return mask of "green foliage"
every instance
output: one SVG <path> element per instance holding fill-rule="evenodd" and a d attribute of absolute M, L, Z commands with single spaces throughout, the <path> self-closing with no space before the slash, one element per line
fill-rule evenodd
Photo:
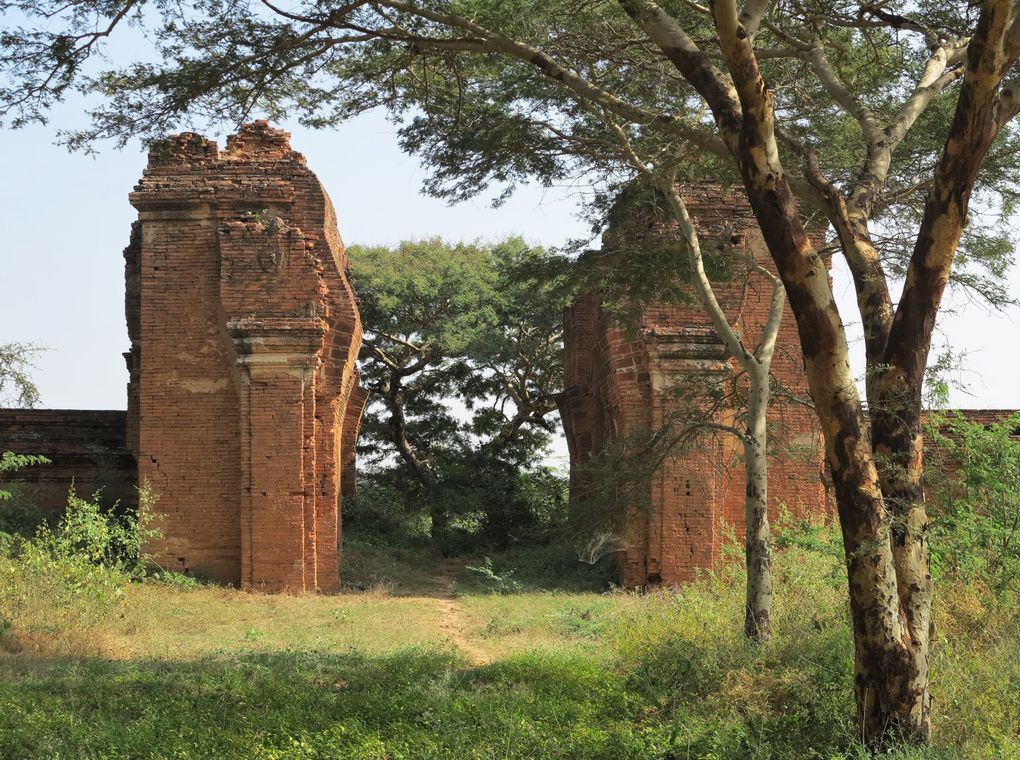
<path fill-rule="evenodd" d="M 30 408 L 36 405 L 40 398 L 38 389 L 31 377 L 31 371 L 34 367 L 34 360 L 43 349 L 33 344 L 16 343 L 0 344 L 0 406 L 14 405 Z M 0 474 L 5 470 L 0 469 Z"/>
<path fill-rule="evenodd" d="M 99 625 L 122 599 L 125 585 L 144 576 L 146 559 L 140 550 L 145 541 L 157 537 L 158 532 L 148 526 L 148 518 L 139 519 L 132 514 L 117 512 L 117 506 L 103 507 L 98 493 L 89 499 L 80 498 L 73 489 L 69 492 L 66 510 L 55 527 L 42 523 L 31 538 L 0 533 L 0 636 L 0 644 L 11 651 L 27 648 L 44 650 L 65 645 L 80 645 L 87 632 Z M 154 500 L 147 487 L 140 492 L 140 503 L 151 506 Z"/>
<path fill-rule="evenodd" d="M 23 495 L 23 490 L 19 484 L 14 484 L 11 491 L 6 492 L 11 498 L 0 502 L 0 533 L 4 533 L 24 537 L 31 537 L 42 524 L 50 517 L 31 500 Z"/>
<path fill-rule="evenodd" d="M 412 543 L 428 536 L 428 526 L 423 514 L 422 502 L 413 481 L 408 481 L 404 469 L 396 467 L 379 467 L 358 474 L 357 497 L 355 501 L 343 504 L 343 517 L 345 532 L 350 528 L 360 533 L 386 538 L 387 543 Z"/>
<path fill-rule="evenodd" d="M 147 485 L 140 489 L 139 500 L 143 506 L 139 511 L 140 515 L 120 509 L 118 504 L 107 507 L 101 503 L 101 493 L 96 493 L 89 499 L 80 498 L 72 487 L 69 492 L 66 510 L 54 530 L 43 524 L 32 541 L 53 556 L 104 567 L 130 575 L 144 575 L 146 568 L 142 548 L 145 543 L 159 536 L 161 532 L 149 526 L 154 518 L 151 510 L 154 500 Z"/>
<path fill-rule="evenodd" d="M 482 564 L 478 566 L 466 566 L 465 570 L 473 574 L 482 587 L 490 593 L 503 594 L 511 594 L 520 592 L 522 588 L 520 583 L 514 577 L 513 570 L 497 572 L 490 557 L 485 557 Z"/>
<path fill-rule="evenodd" d="M 446 461 L 442 470 L 443 506 L 451 521 L 442 544 L 446 554 L 470 554 L 480 550 L 528 544 L 556 532 L 567 521 L 567 478 L 548 467 L 521 468 L 466 452 L 461 460 Z M 357 504 L 345 509 L 345 524 L 354 527 L 360 535 L 381 537 L 388 545 L 419 545 L 429 534 L 425 495 L 418 483 L 406 476 L 406 469 L 397 466 L 379 468 L 359 476 Z"/>
<path fill-rule="evenodd" d="M 359 451 L 370 475 L 351 513 L 356 521 L 363 515 L 386 533 L 409 527 L 424 511 L 443 523 L 447 541 L 460 540 L 451 534 L 483 532 L 487 540 L 505 541 L 547 521 L 563 491 L 551 474 L 533 464 L 550 439 L 557 394 L 562 386 L 561 317 L 567 294 L 562 284 L 561 260 L 514 238 L 494 245 L 448 245 L 436 239 L 401 243 L 396 249 L 351 247 L 349 253 L 366 332 L 360 360 L 363 382 L 374 392 L 364 418 Z"/>
<path fill-rule="evenodd" d="M 45 121 L 48 109 L 76 87 L 101 97 L 88 126 L 62 135 L 71 146 L 88 149 L 99 139 L 157 138 L 188 123 L 238 124 L 257 112 L 274 120 L 294 115 L 307 125 L 330 129 L 365 111 L 384 107 L 398 124 L 401 144 L 431 168 L 424 187 L 433 195 L 456 201 L 489 193 L 500 203 L 522 183 L 535 180 L 547 186 L 572 182 L 588 190 L 586 210 L 598 232 L 621 186 L 635 174 L 611 124 L 622 127 L 636 156 L 658 166 L 677 165 L 686 178 L 714 177 L 729 181 L 737 175 L 732 162 L 705 148 L 719 134 L 699 95 L 661 48 L 645 37 L 620 3 L 458 1 L 384 8 L 361 2 L 337 6 L 306 0 L 285 11 L 251 2 L 156 3 L 146 9 L 114 3 L 61 4 L 47 0 L 19 0 L 0 7 L 16 14 L 3 35 L 0 68 L 10 83 L 0 88 L 0 119 L 15 126 Z M 873 6 L 813 1 L 774 7 L 755 39 L 762 72 L 774 96 L 781 157 L 788 172 L 803 174 L 804 152 L 814 153 L 821 174 L 845 194 L 871 172 L 861 113 L 883 126 L 892 122 L 921 77 L 935 41 L 950 50 L 973 33 L 978 14 L 976 3 L 922 3 Z M 932 175 L 954 115 L 961 77 L 954 76 L 917 118 L 892 155 L 888 176 L 874 195 L 872 238 L 888 274 L 900 276 L 911 251 Z M 952 280 L 997 304 L 1009 300 L 999 278 L 1011 255 L 1008 219 L 1020 198 L 1014 166 L 1020 132 L 1008 122 L 983 163 L 974 197 L 985 213 L 971 215 Z M 155 49 L 150 55 L 101 71 L 103 45 L 132 22 L 142 26 Z M 710 17 L 688 3 L 661 4 L 685 35 L 707 51 L 717 43 Z M 815 67 L 817 53 L 829 64 L 831 87 Z M 566 72 L 586 86 L 571 89 Z"/>
<path fill-rule="evenodd" d="M 0 454 L 0 476 L 4 476 L 25 467 L 42 464 L 47 464 L 51 462 L 44 456 L 17 454 L 7 451 Z M 0 488 L 0 501 L 8 501 L 12 499 L 12 492 L 1 487 Z M 0 478 L 0 486 L 4 484 Z"/>
<path fill-rule="evenodd" d="M 5 484 L 0 479 L 0 534 L 11 534 L 29 538 L 46 519 L 39 508 L 23 496 L 21 484 Z M 41 456 L 19 455 L 5 451 L 0 458 L 0 475 L 35 464 L 45 464 L 50 461 Z"/>
<path fill-rule="evenodd" d="M 509 577 L 519 584 L 521 592 L 534 592 L 539 591 L 585 593 L 604 593 L 613 588 L 616 580 L 616 568 L 613 556 L 605 556 L 595 563 L 580 560 L 576 551 L 561 540 L 559 534 L 553 533 L 545 541 L 513 546 L 494 551 L 486 559 L 491 562 L 492 572 L 496 575 Z M 466 593 L 491 590 L 478 584 L 480 577 L 477 573 L 468 571 L 460 574 L 456 581 L 458 591 Z"/>
<path fill-rule="evenodd" d="M 1020 439 L 1016 436 L 1020 426 L 1020 414 L 1014 414 L 988 426 L 968 421 L 962 414 L 951 412 L 934 416 L 928 425 L 929 437 L 937 444 L 927 466 L 932 507 L 931 551 L 933 570 L 939 574 L 951 573 L 970 582 L 982 582 L 1000 590 L 1011 588 L 1020 578 Z"/>
<path fill-rule="evenodd" d="M 0 534 L 6 533 L 30 537 L 45 520 L 45 516 L 39 508 L 23 495 L 24 489 L 17 483 L 5 483 L 12 473 L 25 467 L 50 463 L 47 458 L 35 455 L 23 455 L 4 451 L 0 456 Z"/>

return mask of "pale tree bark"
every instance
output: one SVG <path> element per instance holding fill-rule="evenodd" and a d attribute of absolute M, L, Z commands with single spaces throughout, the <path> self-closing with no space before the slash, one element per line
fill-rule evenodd
<path fill-rule="evenodd" d="M 865 738 L 873 740 L 891 730 L 926 735 L 930 726 L 927 648 L 910 641 L 903 623 L 895 563 L 890 542 L 891 521 L 879 485 L 878 474 L 868 435 L 869 431 L 851 373 L 846 338 L 821 261 L 804 233 L 778 156 L 773 119 L 772 93 L 762 77 L 752 48 L 739 25 L 734 0 L 713 3 L 713 13 L 723 52 L 740 98 L 742 113 L 739 162 L 748 196 L 785 283 L 797 318 L 811 391 L 826 438 L 827 455 L 834 482 L 848 568 L 848 578 L 855 637 L 855 681 L 859 714 Z"/>
<path fill-rule="evenodd" d="M 785 305 L 785 291 L 780 279 L 754 261 L 748 262 L 749 272 L 756 272 L 769 279 L 773 288 L 769 312 L 758 347 L 752 351 L 747 348 L 728 318 L 716 295 L 705 268 L 697 228 L 678 189 L 676 171 L 663 167 L 649 168 L 649 164 L 638 156 L 625 129 L 616 122 L 608 112 L 591 109 L 611 130 L 630 164 L 666 198 L 684 244 L 698 301 L 712 322 L 714 330 L 729 354 L 748 375 L 750 380 L 743 428 L 726 425 L 714 427 L 736 435 L 743 445 L 745 476 L 745 560 L 746 574 L 745 635 L 756 642 L 767 643 L 771 636 L 773 599 L 772 562 L 768 502 L 768 438 L 767 415 L 771 396 L 770 371 Z"/>
<path fill-rule="evenodd" d="M 746 490 L 745 495 L 745 510 L 746 528 L 745 537 L 747 576 L 745 615 L 745 634 L 753 638 L 758 631 L 771 629 L 771 613 L 773 590 L 771 567 L 772 557 L 768 500 L 767 417 L 771 396 L 769 373 L 785 304 L 785 290 L 779 278 L 769 275 L 773 280 L 772 301 L 761 344 L 755 352 L 755 361 L 746 365 L 751 381 L 748 399 L 747 435 L 744 441 Z"/>
<path fill-rule="evenodd" d="M 880 129 L 869 110 L 859 107 L 829 70 L 822 54 L 811 48 L 808 56 L 831 95 L 858 118 L 870 144 L 869 161 L 849 203 L 823 181 L 815 163 L 815 189 L 831 203 L 835 225 L 857 283 L 872 370 L 884 367 L 868 387 L 875 413 L 875 448 L 870 444 L 870 421 L 865 418 L 850 370 L 845 336 L 823 266 L 798 218 L 789 181 L 779 160 L 771 92 L 759 70 L 749 31 L 744 28 L 734 0 L 719 0 L 710 7 L 729 76 L 721 75 L 697 46 L 675 29 L 677 23 L 652 2 L 620 0 L 626 10 L 705 98 L 740 168 L 749 199 L 788 292 L 798 324 L 812 396 L 823 428 L 844 538 L 856 646 L 855 681 L 863 737 L 872 744 L 900 735 L 925 741 L 931 728 L 928 664 L 931 611 L 931 580 L 924 535 L 927 522 L 921 487 L 920 390 L 934 319 L 965 219 L 967 202 L 979 165 L 1007 109 L 1012 110 L 1015 94 L 998 86 L 1016 56 L 1011 34 L 1017 30 L 1006 0 L 985 2 L 974 38 L 966 42 L 968 62 L 956 117 L 938 168 L 899 308 L 893 312 L 887 284 L 867 229 L 875 191 L 884 180 L 892 149 L 933 95 L 960 74 L 945 71 L 952 51 L 939 51 L 890 129 Z M 731 83 L 739 101 L 736 105 L 726 86 Z"/>
<path fill-rule="evenodd" d="M 770 639 L 773 601 L 772 559 L 768 510 L 768 440 L 767 417 L 770 400 L 770 370 L 785 303 L 785 291 L 781 280 L 762 268 L 757 270 L 772 281 L 773 289 L 769 315 L 758 347 L 753 351 L 748 350 L 729 322 L 706 273 L 696 228 L 676 187 L 675 178 L 670 174 L 668 182 L 660 186 L 667 198 L 686 244 L 695 288 L 699 301 L 730 354 L 748 374 L 750 382 L 747 400 L 745 425 L 739 432 L 744 452 L 745 488 L 745 557 L 746 575 L 745 634 L 753 640 L 765 642 Z"/>

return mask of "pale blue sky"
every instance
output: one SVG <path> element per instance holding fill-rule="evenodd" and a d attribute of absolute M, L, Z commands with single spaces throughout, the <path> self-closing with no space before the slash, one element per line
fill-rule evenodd
<path fill-rule="evenodd" d="M 43 406 L 53 408 L 124 408 L 127 375 L 121 354 L 128 346 L 123 309 L 123 252 L 135 212 L 126 199 L 145 167 L 145 153 L 136 143 L 121 151 L 102 146 L 98 156 L 82 156 L 53 145 L 54 127 L 0 132 L 0 161 L 4 179 L 0 188 L 0 207 L 8 212 L 0 242 L 0 343 L 17 340 L 36 343 L 51 349 L 40 357 L 35 377 L 41 389 Z M 533 243 L 557 244 L 588 231 L 574 216 L 575 205 L 566 192 L 529 188 L 496 211 L 483 199 L 453 207 L 419 194 L 424 170 L 398 150 L 393 126 L 378 114 L 368 114 L 333 132 L 313 132 L 294 125 L 282 125 L 295 132 L 292 143 L 322 180 L 337 209 L 341 233 L 346 243 L 395 243 L 402 239 L 438 235 L 450 240 L 498 239 L 519 233 Z"/>
<path fill-rule="evenodd" d="M 50 349 L 40 357 L 35 375 L 41 390 L 43 406 L 51 408 L 124 408 L 127 377 L 122 354 L 128 347 L 123 310 L 123 250 L 134 213 L 126 198 L 144 168 L 145 155 L 136 143 L 121 151 L 102 145 L 98 156 L 73 155 L 53 144 L 56 127 L 73 127 L 82 117 L 68 108 L 55 111 L 51 126 L 0 132 L 0 206 L 5 213 L 0 240 L 0 342 L 30 341 Z M 376 113 L 353 120 L 338 131 L 316 132 L 285 124 L 294 134 L 292 141 L 324 183 L 336 206 L 343 240 L 350 243 L 393 243 L 401 239 L 438 235 L 450 240 L 497 239 L 516 233 L 537 244 L 556 247 L 569 238 L 587 235 L 587 226 L 575 218 L 577 188 L 525 188 L 500 209 L 492 210 L 484 199 L 452 207 L 419 194 L 425 170 L 398 150 L 393 127 Z M 952 299 L 960 313 L 942 318 L 940 327 L 953 346 L 971 351 L 962 377 L 970 386 L 970 395 L 955 389 L 951 402 L 964 407 L 1020 407 L 1020 309 L 996 314 L 966 299 Z M 852 290 L 841 267 L 836 267 L 836 284 L 845 320 L 852 321 Z M 1012 293 L 1020 294 L 1020 272 L 1011 272 Z"/>

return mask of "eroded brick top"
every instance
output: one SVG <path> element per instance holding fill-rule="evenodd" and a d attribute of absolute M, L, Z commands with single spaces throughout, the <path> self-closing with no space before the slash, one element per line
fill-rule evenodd
<path fill-rule="evenodd" d="M 171 566 L 257 590 L 337 590 L 340 494 L 353 494 L 354 448 L 366 393 L 359 386 L 355 363 L 361 339 L 361 326 L 335 213 L 324 188 L 289 142 L 289 135 L 261 121 L 242 126 L 221 151 L 215 142 L 188 132 L 153 145 L 148 166 L 129 200 L 140 212 L 126 257 L 128 330 L 131 337 L 128 441 L 137 456 L 139 483 L 148 481 L 160 497 L 163 537 L 148 549 Z"/>

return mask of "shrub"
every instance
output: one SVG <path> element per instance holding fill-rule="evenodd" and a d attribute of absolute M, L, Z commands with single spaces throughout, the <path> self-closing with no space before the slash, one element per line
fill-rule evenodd
<path fill-rule="evenodd" d="M 135 576 L 145 575 L 145 565 L 142 547 L 146 541 L 158 537 L 159 531 L 148 527 L 155 516 L 150 509 L 153 500 L 146 484 L 140 491 L 140 502 L 144 507 L 137 513 L 119 510 L 116 502 L 111 508 L 101 505 L 101 493 L 97 492 L 91 499 L 80 498 L 72 487 L 69 492 L 67 508 L 55 530 L 42 525 L 34 538 L 54 556 L 82 561 L 120 571 Z"/>
<path fill-rule="evenodd" d="M 88 500 L 80 497 L 71 489 L 66 511 L 55 527 L 42 524 L 31 539 L 0 532 L 0 647 L 14 651 L 25 649 L 44 650 L 87 649 L 94 644 L 90 634 L 123 600 L 124 585 L 143 576 L 145 559 L 141 549 L 145 541 L 156 536 L 157 532 L 131 514 L 118 513 L 116 505 L 108 508 L 101 505 L 98 493 Z M 151 505 L 153 499 L 147 488 L 142 488 L 139 498 L 143 505 Z"/>
<path fill-rule="evenodd" d="M 1020 579 L 1020 442 L 1010 436 L 1020 425 L 1020 413 L 989 426 L 970 422 L 960 416 L 951 414 L 937 419 L 930 432 L 938 444 L 938 456 L 932 458 L 927 467 L 932 495 L 931 551 L 933 568 L 940 575 L 948 574 L 969 582 L 982 582 L 1002 592 Z"/>
<path fill-rule="evenodd" d="M 0 510 L 0 533 L 16 534 L 28 537 L 32 535 L 44 519 L 44 515 L 38 507 L 25 498 L 19 484 L 5 483 L 4 476 L 22 468 L 42 464 L 47 464 L 51 461 L 42 456 L 17 454 L 8 451 L 0 454 L 0 500 L 3 504 Z"/>
<path fill-rule="evenodd" d="M 12 472 L 25 467 L 40 464 L 47 464 L 51 461 L 42 456 L 18 454 L 8 451 L 0 453 L 0 476 L 4 476 L 7 473 Z M 2 479 L 0 482 L 0 500 L 10 500 L 12 497 L 12 493 L 4 488 Z"/>
<path fill-rule="evenodd" d="M 485 591 L 498 594 L 512 594 L 519 593 L 522 589 L 521 584 L 515 579 L 513 570 L 497 572 L 490 557 L 485 557 L 482 566 L 468 566 L 464 569 L 471 573 Z"/>

